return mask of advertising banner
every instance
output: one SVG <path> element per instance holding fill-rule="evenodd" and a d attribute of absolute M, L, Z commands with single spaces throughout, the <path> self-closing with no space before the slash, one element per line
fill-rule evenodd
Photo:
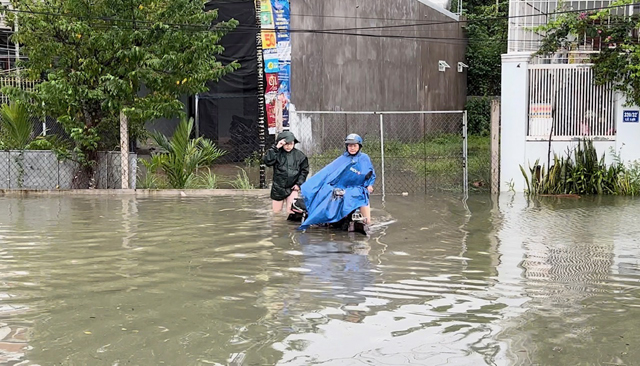
<path fill-rule="evenodd" d="M 279 85 L 278 74 L 267 74 L 266 79 L 267 80 L 266 85 L 266 94 L 273 93 L 277 93 L 278 91 Z"/>
<path fill-rule="evenodd" d="M 265 73 L 269 74 L 270 73 L 279 73 L 279 62 L 278 53 L 277 49 L 264 49 L 263 53 L 265 68 Z"/>
<path fill-rule="evenodd" d="M 260 11 L 262 23 L 261 30 L 264 66 L 266 79 L 265 101 L 266 105 L 268 129 L 270 134 L 276 134 L 289 127 L 289 107 L 291 92 L 290 88 L 291 62 L 290 19 L 290 0 L 263 0 Z"/>

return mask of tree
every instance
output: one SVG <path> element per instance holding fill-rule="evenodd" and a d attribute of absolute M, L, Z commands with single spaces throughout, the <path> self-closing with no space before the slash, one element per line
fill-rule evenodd
<path fill-rule="evenodd" d="M 111 149 L 117 146 L 120 111 L 127 115 L 132 136 L 140 134 L 146 121 L 164 117 L 174 117 L 181 114 L 184 107 L 179 99 L 180 95 L 190 95 L 205 91 L 207 81 L 216 80 L 239 67 L 236 62 L 224 66 L 215 59 L 223 50 L 219 43 L 220 39 L 238 25 L 236 21 L 216 22 L 217 11 L 204 12 L 205 0 L 15 0 L 13 4 L 19 28 L 12 40 L 21 44 L 21 50 L 29 59 L 23 63 L 25 77 L 42 80 L 32 92 L 16 89 L 6 90 L 12 97 L 28 102 L 35 109 L 57 119 L 75 142 L 75 151 L 89 183 L 92 179 L 97 149 Z"/>
<path fill-rule="evenodd" d="M 508 1 L 490 2 L 486 4 L 469 4 L 467 18 L 468 18 L 467 33 L 469 40 L 466 52 L 467 62 L 469 66 L 467 74 L 468 86 L 468 95 L 477 96 L 498 96 L 501 92 L 501 68 L 496 66 L 501 64 L 501 55 L 507 52 L 507 35 L 508 31 L 507 20 Z"/>
<path fill-rule="evenodd" d="M 567 12 L 557 15 L 556 19 L 534 30 L 544 34 L 540 48 L 535 55 L 550 55 L 562 50 L 569 51 L 574 50 L 584 43 L 599 45 L 600 51 L 591 55 L 590 60 L 593 64 L 594 80 L 597 85 L 612 84 L 614 89 L 625 95 L 627 104 L 640 105 L 640 45 L 638 34 L 640 27 L 640 15 L 620 15 L 620 11 L 633 2 L 629 0 L 624 0 L 612 3 L 607 7 L 598 11 Z"/>

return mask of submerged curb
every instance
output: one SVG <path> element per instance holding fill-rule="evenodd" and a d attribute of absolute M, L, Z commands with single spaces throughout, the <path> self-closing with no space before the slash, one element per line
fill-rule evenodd
<path fill-rule="evenodd" d="M 205 197 L 228 196 L 265 197 L 269 197 L 270 189 L 255 189 L 247 190 L 225 189 L 166 189 L 161 190 L 143 189 L 83 189 L 61 190 L 18 190 L 0 189 L 0 197 L 34 197 L 57 196 L 117 196 L 150 197 Z"/>

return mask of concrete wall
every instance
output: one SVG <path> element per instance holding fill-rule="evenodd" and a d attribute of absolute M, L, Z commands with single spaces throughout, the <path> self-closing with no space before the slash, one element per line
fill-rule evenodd
<path fill-rule="evenodd" d="M 457 73 L 457 62 L 464 62 L 466 43 L 461 25 L 445 10 L 440 11 L 417 0 L 398 0 L 391 2 L 383 0 L 291 0 L 291 29 L 297 30 L 291 33 L 292 51 L 292 102 L 298 110 L 332 110 L 355 111 L 380 110 L 384 111 L 403 110 L 463 110 L 466 94 L 466 69 L 461 73 Z M 442 24 L 408 27 L 364 30 L 355 28 L 387 26 L 435 22 Z M 350 35 L 300 32 L 300 30 L 343 30 Z M 444 72 L 438 72 L 438 60 L 445 60 L 451 67 Z M 402 39 L 397 36 L 428 38 L 424 39 Z M 353 33 L 366 34 L 370 36 L 358 36 Z"/>

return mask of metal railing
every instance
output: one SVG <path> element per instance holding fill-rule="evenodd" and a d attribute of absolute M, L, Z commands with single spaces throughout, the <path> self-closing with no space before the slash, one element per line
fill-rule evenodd
<path fill-rule="evenodd" d="M 307 154 L 313 174 L 343 153 L 345 136 L 355 132 L 364 138 L 363 151 L 370 156 L 378 177 L 374 188 L 383 195 L 392 194 L 425 193 L 438 190 L 468 192 L 467 153 L 467 130 L 466 111 L 349 112 L 339 111 L 291 111 L 291 130 L 300 142 L 298 148 Z"/>
<path fill-rule="evenodd" d="M 553 139 L 560 140 L 586 136 L 607 139 L 615 139 L 615 105 L 614 92 L 610 84 L 596 85 L 593 79 L 593 71 L 590 67 L 583 65 L 559 64 L 538 64 L 529 66 L 529 120 L 527 135 L 529 139 Z"/>
<path fill-rule="evenodd" d="M 47 135 L 56 134 L 62 136 L 67 136 L 67 135 L 62 126 L 55 118 L 44 116 L 31 115 L 30 118 L 34 128 L 34 133 L 37 135 Z M 30 80 L 19 77 L 15 70 L 5 74 L 0 74 L 0 90 L 3 88 L 8 86 L 15 87 L 28 91 L 32 90 L 38 83 L 38 81 Z M 10 103 L 9 96 L 0 92 L 0 105 Z"/>

